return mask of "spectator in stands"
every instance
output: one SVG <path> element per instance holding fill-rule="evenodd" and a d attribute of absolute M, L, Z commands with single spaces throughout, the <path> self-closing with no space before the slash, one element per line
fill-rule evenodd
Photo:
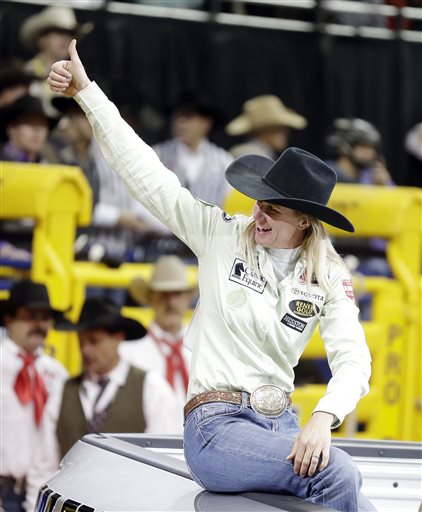
<path fill-rule="evenodd" d="M 187 270 L 183 262 L 175 255 L 160 257 L 155 264 L 153 272 L 148 282 L 141 278 L 137 278 L 130 284 L 130 294 L 140 305 L 149 306 L 153 309 L 153 321 L 148 330 L 148 334 L 140 340 L 135 342 L 124 342 L 120 347 L 122 357 L 133 364 L 142 368 L 157 371 L 164 376 L 172 387 L 178 399 L 181 416 L 186 399 L 191 353 L 183 344 L 185 329 L 183 324 L 184 316 L 190 306 L 195 288 L 189 283 Z"/>
<path fill-rule="evenodd" d="M 47 151 L 47 140 L 49 132 L 56 124 L 57 120 L 48 115 L 43 108 L 40 99 L 27 95 L 19 98 L 13 103 L 0 109 L 0 143 L 5 143 L 0 149 L 0 161 L 10 161 L 24 163 L 46 163 L 51 159 Z M 6 263 L 15 266 L 29 268 L 31 257 L 30 251 L 33 226 L 33 219 L 21 219 L 17 220 L 1 220 L 1 232 L 0 253 L 2 263 Z"/>
<path fill-rule="evenodd" d="M 333 128 L 327 139 L 328 154 L 334 159 L 326 161 L 337 174 L 338 182 L 370 185 L 389 186 L 395 185 L 385 164 L 384 158 L 380 152 L 381 148 L 381 137 L 379 132 L 370 122 L 357 118 L 339 118 L 333 121 Z M 378 275 L 391 277 L 391 270 L 386 258 L 386 241 L 378 238 L 362 239 L 352 240 L 335 240 L 335 247 L 345 256 L 345 260 L 353 273 L 368 275 Z M 368 321 L 371 317 L 371 309 L 372 299 L 370 294 L 363 294 L 358 298 L 361 315 L 361 319 Z"/>
<path fill-rule="evenodd" d="M 305 118 L 287 107 L 282 103 L 280 99 L 272 95 L 265 95 L 252 98 L 245 102 L 243 105 L 241 114 L 230 122 L 226 127 L 226 131 L 229 135 L 238 136 L 247 136 L 249 140 L 245 143 L 239 144 L 229 149 L 235 158 L 248 154 L 258 154 L 273 159 L 279 156 L 288 145 L 289 133 L 290 129 L 303 129 L 307 126 L 307 122 Z"/>
<path fill-rule="evenodd" d="M 144 432 L 152 434 L 175 434 L 181 432 L 181 425 L 177 411 L 176 401 L 169 385 L 158 373 L 144 371 L 131 365 L 120 358 L 118 348 L 122 340 L 137 340 L 145 335 L 146 331 L 140 322 L 121 315 L 120 307 L 111 301 L 94 298 L 85 300 L 78 322 L 74 323 L 65 320 L 57 325 L 58 330 L 77 331 L 82 358 L 82 373 L 65 383 L 57 427 L 57 437 L 63 456 L 79 438 L 88 433 L 109 432 L 119 433 L 130 432 Z"/>
<path fill-rule="evenodd" d="M 232 157 L 223 149 L 210 142 L 208 138 L 218 114 L 205 100 L 196 97 L 190 93 L 184 93 L 172 113 L 171 123 L 172 139 L 156 145 L 153 148 L 165 166 L 176 174 L 183 186 L 189 189 L 193 195 L 200 199 L 213 204 L 222 205 L 226 196 L 230 189 L 224 177 L 224 172 L 228 164 L 232 161 Z"/>
<path fill-rule="evenodd" d="M 386 167 L 384 158 L 380 152 L 381 146 L 381 137 L 379 132 L 372 124 L 365 120 L 357 118 L 339 118 L 334 120 L 332 129 L 327 138 L 327 146 L 330 158 L 327 163 L 335 170 L 339 182 L 368 184 L 388 186 L 393 184 L 390 174 Z"/>
<path fill-rule="evenodd" d="M 57 97 L 52 100 L 53 105 L 64 116 L 60 125 L 51 136 L 50 143 L 54 148 L 58 162 L 63 164 L 79 166 L 84 171 L 93 192 L 93 220 L 92 225 L 77 241 L 77 255 L 92 260 L 100 260 L 104 262 L 117 265 L 127 260 L 139 236 L 151 232 L 168 233 L 167 229 L 160 223 L 130 195 L 122 179 L 113 172 L 106 162 L 93 136 L 92 129 L 86 117 L 72 99 Z M 122 301 L 115 296 L 117 302 Z"/>
<path fill-rule="evenodd" d="M 74 97 L 89 118 L 103 152 L 115 171 L 121 174 L 135 196 L 189 245 L 198 257 L 200 300 L 185 340 L 194 347 L 185 416 L 184 439 L 185 456 L 192 476 L 199 485 L 213 492 L 261 491 L 294 494 L 310 502 L 348 512 L 374 509 L 361 495 L 361 475 L 348 454 L 331 446 L 331 428 L 337 427 L 369 389 L 370 355 L 354 301 L 349 272 L 332 246 L 322 221 L 349 232 L 355 231 L 348 219 L 327 205 L 336 182 L 335 172 L 316 156 L 297 148 L 288 148 L 276 162 L 256 154 L 238 158 L 226 170 L 227 179 L 237 190 L 256 200 L 252 217 L 230 217 L 219 208 L 200 201 L 180 185 L 180 181 L 162 164 L 153 150 L 145 144 L 121 118 L 117 109 L 96 84 L 89 80 L 73 41 L 69 48 L 71 61 L 54 63 L 48 81 L 53 90 Z M 314 409 L 312 417 L 301 431 L 290 407 L 295 365 L 319 323 L 333 375 L 326 392 Z"/>
<path fill-rule="evenodd" d="M 39 79 L 34 74 L 24 69 L 24 62 L 17 59 L 10 59 L 0 64 L 0 108 L 4 107 L 12 103 L 21 97 L 29 94 L 30 83 Z"/>
<path fill-rule="evenodd" d="M 60 403 L 61 391 L 67 376 L 65 368 L 57 361 L 43 352 L 43 345 L 49 330 L 53 324 L 53 316 L 57 313 L 52 309 L 46 287 L 28 280 L 24 280 L 17 283 L 11 288 L 9 298 L 1 302 L 0 317 L 1 325 L 6 328 L 6 335 L 2 333 L 0 367 L 1 421 L 0 451 L 1 465 L 0 488 L 0 508 L 6 512 L 33 511 L 39 487 L 55 473 L 59 461 L 55 435 L 56 424 Z"/>
<path fill-rule="evenodd" d="M 93 30 L 93 23 L 79 24 L 76 19 L 74 10 L 64 6 L 57 5 L 47 7 L 38 13 L 27 18 L 20 28 L 19 35 L 22 45 L 29 51 L 34 52 L 35 56 L 26 63 L 26 69 L 43 80 L 32 85 L 31 94 L 40 97 L 46 110 L 52 115 L 56 114 L 51 105 L 52 94 L 44 80 L 48 75 L 51 66 L 55 61 L 68 58 L 67 47 L 74 36 L 79 39 Z"/>
<path fill-rule="evenodd" d="M 57 120 L 46 112 L 39 99 L 28 95 L 19 98 L 13 103 L 0 109 L 0 141 L 4 143 L 0 153 L 0 160 L 30 163 L 45 163 L 49 159 L 44 155 L 47 140 L 50 130 L 57 124 Z"/>

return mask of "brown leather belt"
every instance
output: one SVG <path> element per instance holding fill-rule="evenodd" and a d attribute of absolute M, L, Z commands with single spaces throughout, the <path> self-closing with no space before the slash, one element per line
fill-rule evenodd
<path fill-rule="evenodd" d="M 242 398 L 242 392 L 238 391 L 208 391 L 200 394 L 192 398 L 184 407 L 184 417 L 186 418 L 189 414 L 192 411 L 203 404 L 215 402 L 225 402 L 237 405 L 241 405 L 243 401 Z M 254 404 L 254 396 L 247 393 L 247 406 L 250 407 L 256 411 L 269 417 L 275 417 L 282 414 L 292 403 L 291 397 L 279 388 L 276 388 L 277 389 L 284 394 L 284 404 L 276 410 L 276 414 L 266 414 L 267 409 L 258 409 Z M 269 387 L 275 388 L 274 386 L 263 386 L 256 391 Z"/>

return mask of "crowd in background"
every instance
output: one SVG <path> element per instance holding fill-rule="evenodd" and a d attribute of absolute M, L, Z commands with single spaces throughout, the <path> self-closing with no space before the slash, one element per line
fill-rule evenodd
<path fill-rule="evenodd" d="M 182 345 L 184 330 L 183 316 L 196 300 L 195 288 L 188 282 L 185 264 L 196 262 L 189 250 L 130 196 L 125 186 L 104 160 L 85 116 L 74 101 L 51 93 L 45 81 L 52 62 L 68 58 L 67 49 L 72 38 L 82 39 L 94 29 L 91 23 L 78 23 L 74 11 L 54 5 L 25 20 L 20 30 L 21 43 L 34 54 L 28 62 L 14 58 L 0 64 L 0 161 L 74 165 L 81 168 L 93 193 L 92 226 L 79 232 L 75 244 L 75 258 L 102 262 L 114 268 L 124 262 L 155 262 L 155 268 L 150 281 L 136 280 L 130 285 L 130 293 L 97 289 L 89 290 L 78 323 L 72 323 L 52 309 L 45 286 L 26 281 L 15 284 L 1 310 L 2 324 L 8 332 L 2 330 L 2 408 L 2 474 L 0 478 L 1 499 L 7 512 L 9 499 L 31 511 L 37 488 L 56 468 L 60 457 L 85 433 L 104 431 L 134 431 L 154 433 L 180 433 L 189 372 L 190 355 Z M 223 173 L 234 157 L 252 153 L 276 159 L 288 145 L 291 130 L 305 130 L 312 121 L 285 105 L 283 99 L 269 93 L 250 98 L 239 107 L 238 116 L 228 121 L 208 99 L 186 90 L 164 115 L 168 118 L 170 138 L 152 146 L 164 164 L 177 175 L 182 184 L 201 200 L 223 207 L 231 191 Z M 380 129 L 365 119 L 347 117 L 334 119 L 326 140 L 325 158 L 336 173 L 339 182 L 391 187 L 395 186 L 383 153 Z M 41 351 L 49 328 L 78 332 L 83 365 L 81 374 L 71 379 L 60 364 Z M 2 222 L 1 263 L 26 268 L 31 266 L 31 222 L 25 220 Z M 358 255 L 351 265 L 353 270 L 366 274 L 391 275 L 385 256 L 385 241 L 377 239 L 342 249 Z M 403 143 L 416 172 L 422 174 L 422 122 L 410 128 Z M 122 316 L 121 307 L 127 303 L 152 307 L 155 317 L 147 331 L 140 323 Z M 235 137 L 232 147 L 222 148 L 211 141 L 214 126 L 223 126 L 227 135 Z M 200 0 L 177 0 L 178 6 L 198 8 L 205 4 Z M 371 311 L 362 303 L 362 315 L 369 317 Z M 151 0 L 135 0 L 141 4 L 151 4 Z"/>

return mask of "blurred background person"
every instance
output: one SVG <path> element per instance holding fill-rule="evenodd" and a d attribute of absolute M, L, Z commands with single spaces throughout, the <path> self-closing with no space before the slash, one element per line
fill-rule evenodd
<path fill-rule="evenodd" d="M 153 311 L 153 319 L 146 336 L 136 342 L 125 342 L 120 345 L 120 353 L 123 358 L 135 365 L 148 370 L 158 371 L 170 384 L 178 400 L 181 418 L 186 398 L 191 356 L 191 352 L 182 344 L 185 332 L 184 318 L 191 304 L 195 290 L 194 286 L 189 283 L 187 269 L 182 260 L 173 255 L 159 257 L 148 282 L 139 277 L 132 281 L 129 290 L 132 297 L 138 304 L 151 307 Z"/>
<path fill-rule="evenodd" d="M 52 104 L 63 116 L 62 121 L 49 139 L 58 163 L 79 166 L 83 171 L 90 185 L 93 196 L 93 213 L 92 226 L 83 231 L 76 243 L 77 258 L 100 261 L 116 266 L 123 262 L 131 259 L 134 248 L 140 236 L 154 232 L 159 234 L 168 233 L 167 229 L 139 204 L 129 193 L 122 179 L 113 172 L 106 162 L 94 138 L 91 127 L 84 113 L 72 99 L 61 97 L 52 99 Z M 121 303 L 123 299 L 121 291 L 114 290 L 114 299 Z"/>
<path fill-rule="evenodd" d="M 42 80 L 31 87 L 31 93 L 41 98 L 45 109 L 51 114 L 55 113 L 51 105 L 51 99 L 54 95 L 47 86 L 45 79 L 48 75 L 52 64 L 58 60 L 67 59 L 68 55 L 67 49 L 73 37 L 79 40 L 94 29 L 92 23 L 79 24 L 72 8 L 58 5 L 54 5 L 45 8 L 37 14 L 28 17 L 20 27 L 19 36 L 21 43 L 25 49 L 35 54 L 26 64 L 26 69 Z"/>
<path fill-rule="evenodd" d="M 193 195 L 204 201 L 221 206 L 230 188 L 225 179 L 225 170 L 232 160 L 230 154 L 210 141 L 208 137 L 219 115 L 214 108 L 204 100 L 197 97 L 190 93 L 184 93 L 173 110 L 171 117 L 171 130 L 172 138 L 153 147 L 163 164 L 177 175 L 182 185 L 190 190 Z"/>
<path fill-rule="evenodd" d="M 0 63 L 0 108 L 4 107 L 12 103 L 21 97 L 29 94 L 30 84 L 38 79 L 34 74 L 24 68 L 24 61 L 17 58 L 11 58 Z"/>
<path fill-rule="evenodd" d="M 0 303 L 0 325 L 6 329 L 1 338 L 0 379 L 1 420 L 0 452 L 1 458 L 0 495 L 0 509 L 7 512 L 33 511 L 39 487 L 56 472 L 59 461 L 55 435 L 56 424 L 60 405 L 61 391 L 68 372 L 59 362 L 44 353 L 43 346 L 48 333 L 53 325 L 53 316 L 58 313 L 51 306 L 47 289 L 44 285 L 25 280 L 17 283 L 11 288 L 9 298 Z"/>
<path fill-rule="evenodd" d="M 258 154 L 272 159 L 276 159 L 288 145 L 289 135 L 291 129 L 304 129 L 307 125 L 307 120 L 302 116 L 284 105 L 280 99 L 272 95 L 262 95 L 250 99 L 243 104 L 241 114 L 230 122 L 226 127 L 227 134 L 234 136 L 245 136 L 249 139 L 244 143 L 238 144 L 232 147 L 230 151 L 235 158 L 248 154 Z"/>
<path fill-rule="evenodd" d="M 4 161 L 11 161 L 25 163 L 47 163 L 48 159 L 45 153 L 47 140 L 49 133 L 57 124 L 57 119 L 47 113 L 39 99 L 28 94 L 17 99 L 12 103 L 4 107 L 0 108 L 0 140 L 3 145 L 0 151 L 0 159 Z"/>
<path fill-rule="evenodd" d="M 376 127 L 367 121 L 359 118 L 338 118 L 333 121 L 332 130 L 327 137 L 326 141 L 329 158 L 327 162 L 337 173 L 338 182 L 367 184 L 388 186 L 393 184 L 391 176 L 386 166 L 381 150 L 382 143 L 380 134 Z"/>
<path fill-rule="evenodd" d="M 57 436 L 62 456 L 85 434 L 103 432 L 107 433 L 142 432 L 153 434 L 176 434 L 181 432 L 182 426 L 177 411 L 176 401 L 169 385 L 158 373 L 144 371 L 131 365 L 119 357 L 118 347 L 123 340 L 135 340 L 144 336 L 146 331 L 142 324 L 135 320 L 122 316 L 118 305 L 109 300 L 93 298 L 85 301 L 78 322 L 74 323 L 64 320 L 56 326 L 58 330 L 77 331 L 82 358 L 82 370 L 81 374 L 67 381 L 64 387 L 57 427 Z"/>
<path fill-rule="evenodd" d="M 39 99 L 29 95 L 24 95 L 5 107 L 0 108 L 0 141 L 4 143 L 0 150 L 0 161 L 10 161 L 22 163 L 48 163 L 49 159 L 47 152 L 47 139 L 50 131 L 57 124 L 57 120 L 48 114 L 43 107 Z M 13 266 L 28 268 L 31 260 L 31 248 L 32 234 L 34 223 L 33 219 L 27 219 L 1 221 L 0 255 L 2 264 L 9 264 Z"/>

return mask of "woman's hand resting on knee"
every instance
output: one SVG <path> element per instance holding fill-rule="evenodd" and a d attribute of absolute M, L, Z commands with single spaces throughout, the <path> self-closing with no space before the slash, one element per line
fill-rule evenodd
<path fill-rule="evenodd" d="M 304 427 L 298 435 L 293 446 L 291 453 L 288 455 L 287 460 L 293 460 L 293 471 L 303 477 L 310 477 L 314 475 L 319 464 L 319 470 L 322 471 L 328 465 L 331 440 L 331 428 L 334 418 L 333 414 L 322 412 L 315 412 L 308 423 Z"/>

